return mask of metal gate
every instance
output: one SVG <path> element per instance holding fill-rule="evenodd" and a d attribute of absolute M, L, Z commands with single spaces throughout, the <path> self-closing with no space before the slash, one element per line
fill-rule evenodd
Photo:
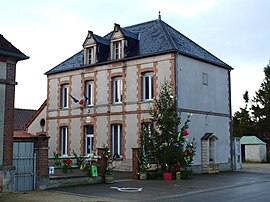
<path fill-rule="evenodd" d="M 15 175 L 15 191 L 25 191 L 34 190 L 35 184 L 35 162 L 34 147 L 34 143 L 32 142 L 14 142 L 13 145 L 13 164 L 16 168 Z"/>

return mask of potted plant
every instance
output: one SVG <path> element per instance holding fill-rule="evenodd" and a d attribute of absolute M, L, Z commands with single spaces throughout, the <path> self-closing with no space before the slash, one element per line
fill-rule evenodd
<path fill-rule="evenodd" d="M 70 172 L 72 172 L 72 168 L 71 165 L 72 161 L 68 158 L 66 159 L 60 160 L 59 156 L 55 151 L 54 153 L 54 157 L 55 165 L 62 170 L 62 172 L 66 174 Z"/>
<path fill-rule="evenodd" d="M 146 156 L 142 154 L 142 153 L 141 151 L 138 157 L 137 155 L 139 166 L 139 179 L 143 180 L 147 179 L 147 172 L 150 167 L 151 167 L 147 160 Z"/>
<path fill-rule="evenodd" d="M 106 160 L 106 166 L 104 175 L 105 183 L 113 183 L 114 181 L 113 174 L 113 170 L 115 166 L 113 164 L 113 159 L 111 155 L 111 152 L 108 146 L 104 146 L 104 149 L 103 156 Z"/>

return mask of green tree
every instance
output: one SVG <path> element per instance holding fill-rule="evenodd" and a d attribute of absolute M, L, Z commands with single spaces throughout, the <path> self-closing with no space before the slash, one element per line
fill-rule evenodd
<path fill-rule="evenodd" d="M 186 137 L 188 134 L 188 124 L 190 120 L 189 115 L 179 132 L 178 128 L 181 124 L 180 114 L 177 110 L 177 105 L 176 99 L 173 95 L 171 91 L 171 86 L 169 82 L 164 82 L 160 89 L 158 98 L 155 99 L 153 107 L 150 110 L 150 115 L 153 125 L 153 131 L 151 136 L 146 136 L 142 139 L 146 140 L 148 150 L 150 150 L 152 155 L 154 154 L 154 157 L 158 166 L 164 171 L 175 172 L 177 168 L 180 169 L 180 167 L 185 170 L 191 163 L 195 154 L 195 146 L 193 142 L 187 143 Z"/>
<path fill-rule="evenodd" d="M 240 108 L 240 111 L 235 112 L 234 116 L 233 117 L 233 132 L 235 137 L 242 137 L 243 135 L 247 135 L 252 133 L 252 123 L 249 110 L 248 109 L 249 98 L 248 91 L 247 91 L 243 94 L 243 98 L 245 101 L 245 108 Z"/>
<path fill-rule="evenodd" d="M 265 78 L 264 79 L 258 91 L 255 92 L 255 95 L 252 101 L 251 111 L 252 113 L 254 123 L 255 121 L 256 129 L 262 139 L 268 142 L 270 142 L 270 64 L 268 64 L 264 69 Z"/>

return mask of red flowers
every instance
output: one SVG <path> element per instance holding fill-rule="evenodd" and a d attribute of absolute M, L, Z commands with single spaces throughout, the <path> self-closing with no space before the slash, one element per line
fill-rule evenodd
<path fill-rule="evenodd" d="M 66 164 L 68 167 L 71 163 L 71 160 L 70 159 L 67 159 L 63 160 L 64 164 Z"/>
<path fill-rule="evenodd" d="M 176 170 L 180 170 L 181 166 L 180 162 L 179 161 L 176 167 Z"/>
<path fill-rule="evenodd" d="M 189 133 L 187 129 L 186 129 L 181 132 L 183 132 L 183 136 L 187 136 Z"/>

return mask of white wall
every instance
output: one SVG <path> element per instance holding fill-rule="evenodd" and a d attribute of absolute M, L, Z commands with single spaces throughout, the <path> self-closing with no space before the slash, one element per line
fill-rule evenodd
<path fill-rule="evenodd" d="M 259 145 L 260 160 L 262 162 L 266 162 L 267 159 L 266 158 L 267 148 L 266 150 L 266 145 Z"/>
<path fill-rule="evenodd" d="M 34 135 L 38 132 L 42 132 L 42 128 L 40 124 L 40 122 L 43 118 L 46 122 L 47 118 L 46 120 L 47 107 L 44 107 L 44 108 L 31 124 L 29 126 L 27 132 L 28 132 Z M 44 127 L 44 133 L 46 130 L 46 123 Z"/>
<path fill-rule="evenodd" d="M 230 148 L 231 150 L 230 135 L 229 103 L 228 99 L 229 95 L 227 70 L 199 61 L 179 55 L 177 58 L 177 69 L 176 73 L 177 91 L 177 105 L 179 110 L 192 113 L 191 122 L 189 123 L 190 129 L 189 139 L 195 138 L 197 147 L 194 161 L 194 165 L 201 165 L 201 138 L 206 133 L 213 133 L 218 138 L 216 142 L 216 163 L 221 164 L 227 164 L 231 162 Z M 202 78 L 203 73 L 208 74 L 208 85 L 203 85 Z M 186 113 L 182 113 L 182 117 L 186 117 Z M 186 119 L 182 118 L 182 124 Z"/>
<path fill-rule="evenodd" d="M 182 56 L 177 56 L 177 79 L 178 87 L 177 91 L 178 99 L 178 106 L 182 108 L 221 113 L 229 114 L 228 103 L 228 79 L 227 70 L 222 68 L 189 58 Z M 208 86 L 202 84 L 202 76 L 203 72 L 208 74 Z"/>
<path fill-rule="evenodd" d="M 260 162 L 259 145 L 245 145 L 245 160 L 248 161 Z"/>

